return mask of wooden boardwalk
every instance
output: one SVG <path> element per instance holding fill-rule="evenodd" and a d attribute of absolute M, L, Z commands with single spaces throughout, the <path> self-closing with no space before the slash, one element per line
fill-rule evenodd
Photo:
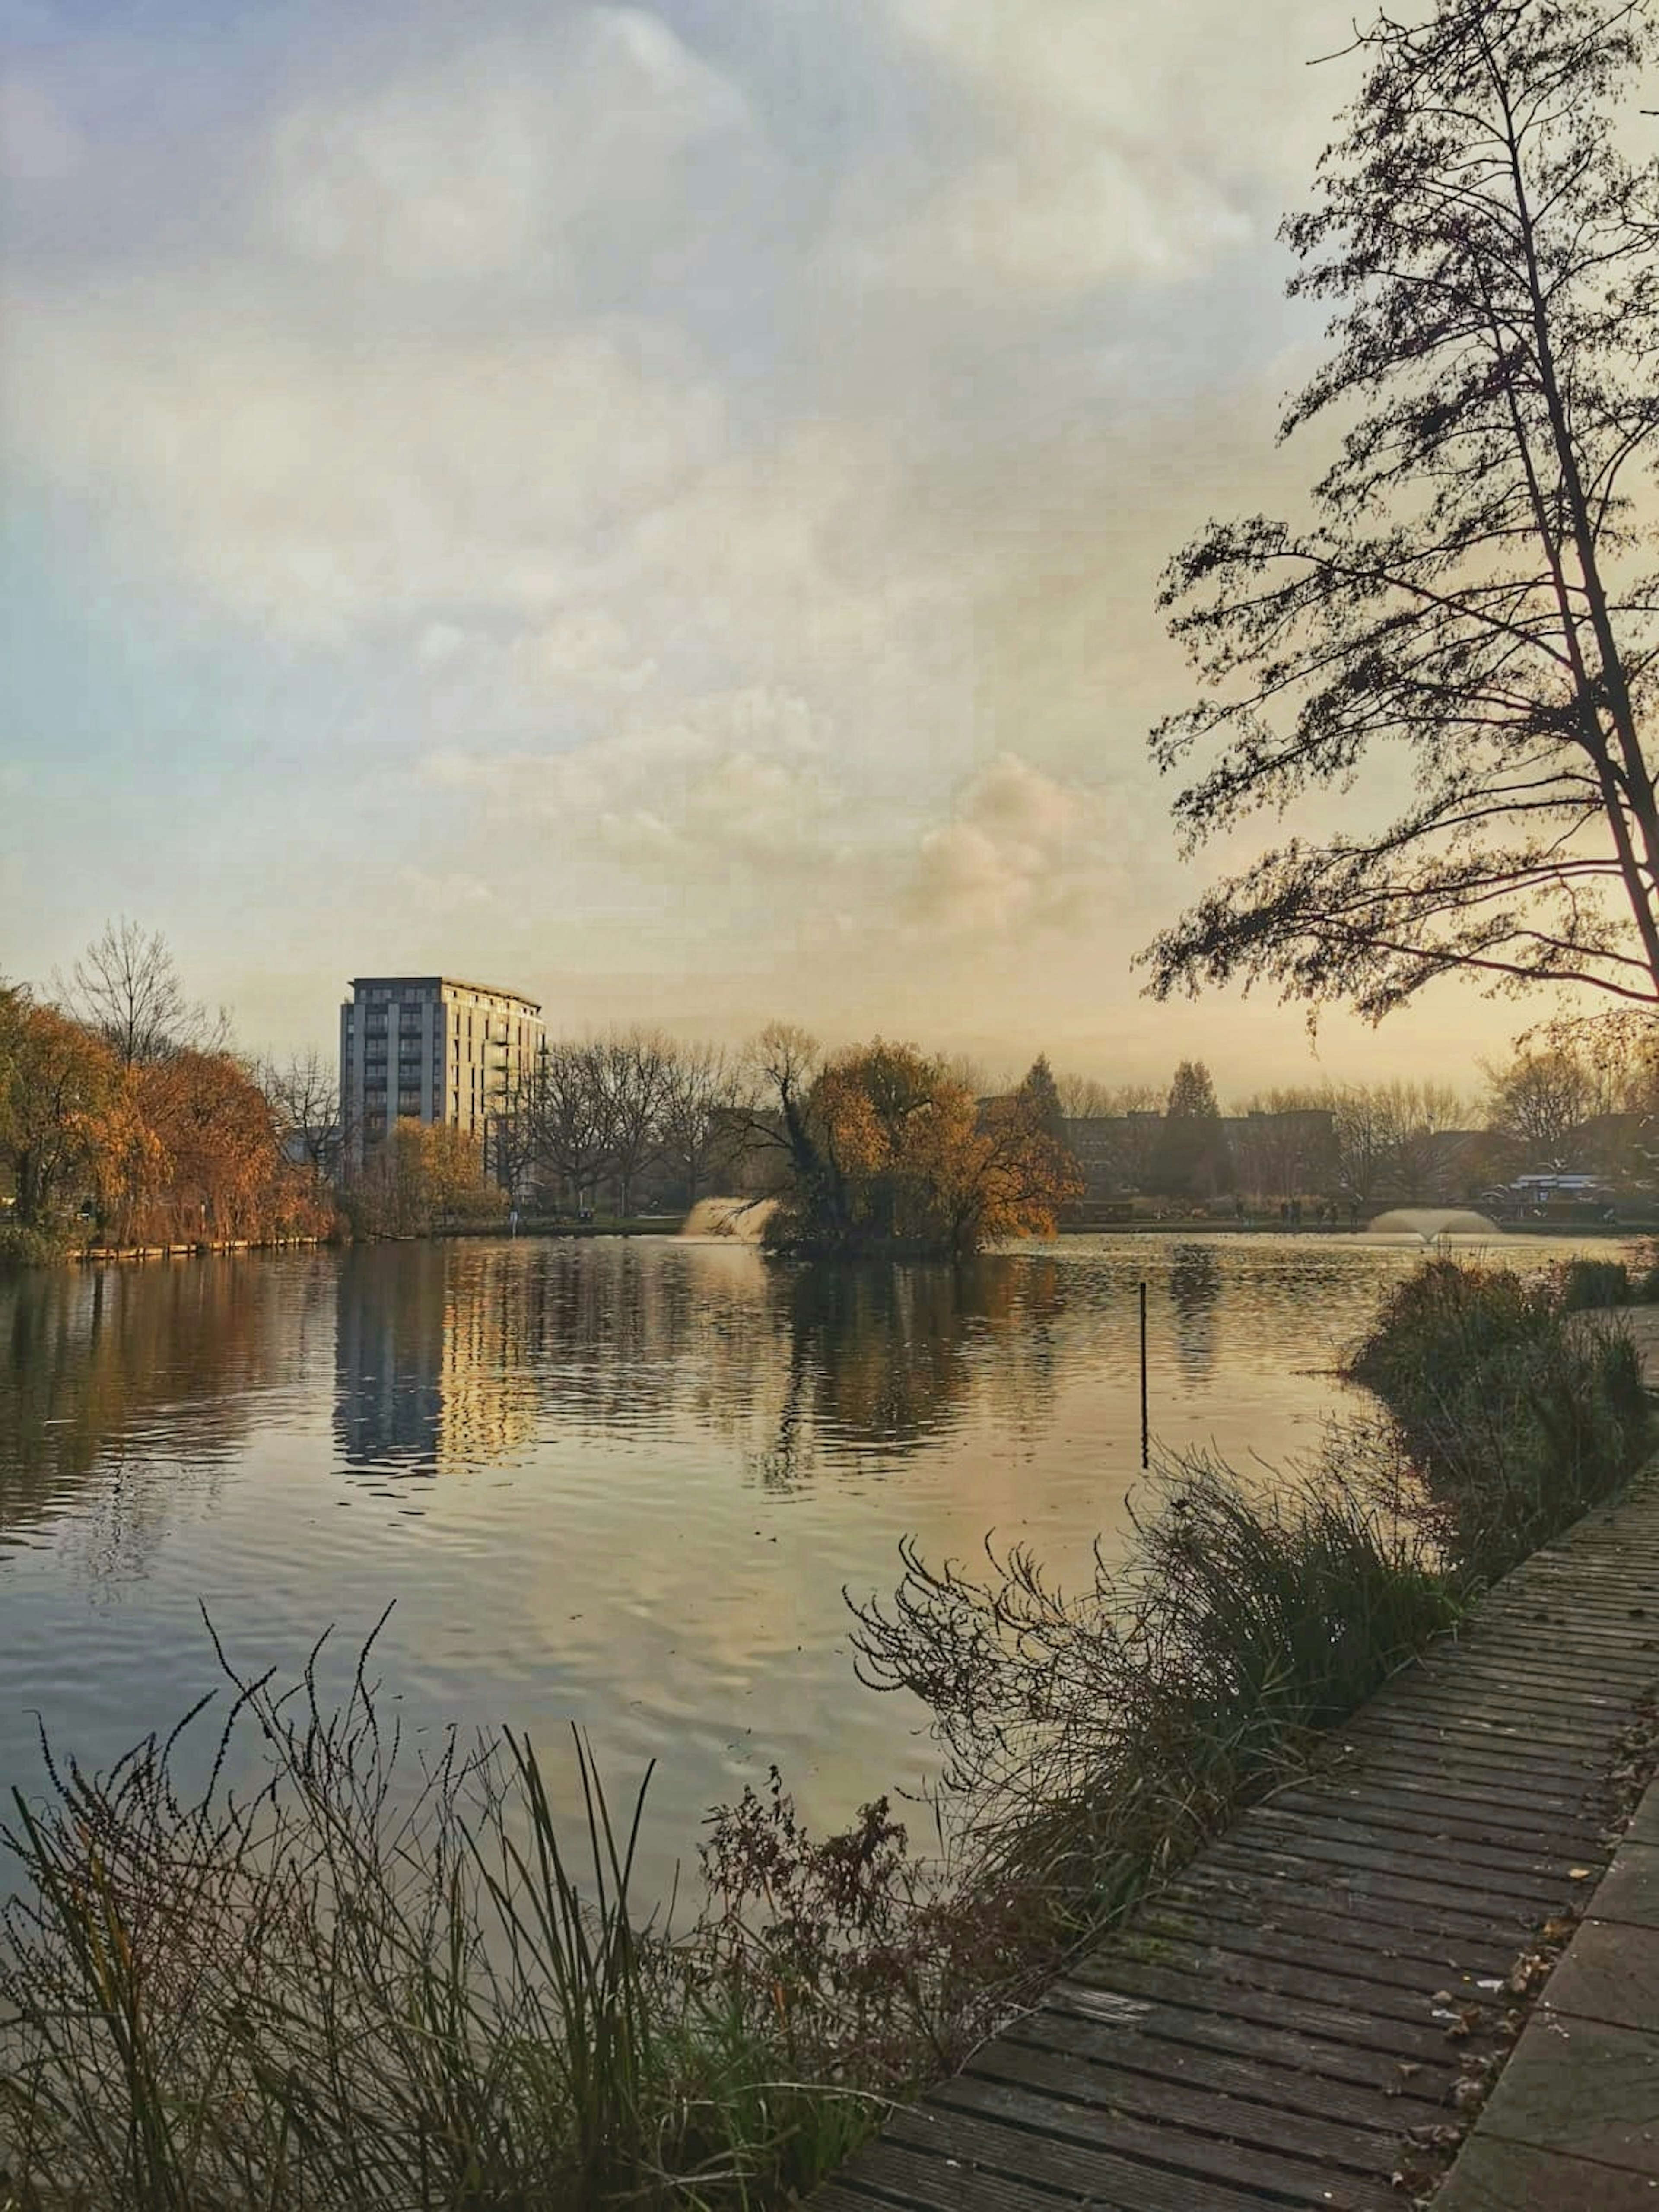
<path fill-rule="evenodd" d="M 1648 1477 L 1621 1505 L 1593 1515 L 1491 1592 L 1458 1639 L 1396 1679 L 1343 1730 L 1338 1762 L 1249 1813 L 1132 1920 L 918 2106 L 904 2110 L 811 2200 L 812 2212 L 1240 2212 L 1267 2206 L 1335 2212 L 1396 2212 L 1437 2175 L 1479 2096 L 1473 2082 L 1508 2049 L 1517 1999 L 1504 1985 L 1521 1960 L 1564 1939 L 1608 1863 L 1632 1786 L 1626 1747 L 1659 1680 L 1659 1480 Z"/>

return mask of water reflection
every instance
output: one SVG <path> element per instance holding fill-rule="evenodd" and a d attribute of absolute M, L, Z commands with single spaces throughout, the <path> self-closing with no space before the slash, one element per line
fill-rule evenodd
<path fill-rule="evenodd" d="M 1062 1309 L 1062 1277 L 1053 1261 L 994 1255 L 957 1266 L 805 1265 L 776 1273 L 774 1300 L 787 1337 L 787 1365 L 772 1443 L 757 1462 L 767 1484 L 787 1486 L 841 1456 L 865 1464 L 915 1455 L 939 1443 L 973 1415 L 1035 1426 L 1052 1402 L 1056 1343 L 1048 1324 Z"/>
<path fill-rule="evenodd" d="M 841 1269 L 775 1265 L 732 1243 L 489 1240 L 207 1260 L 131 1273 L 42 1272 L 0 1283 L 0 1790 L 38 1772 L 33 1712 L 93 1765 L 177 1717 L 214 1679 L 198 1607 L 205 1601 L 245 1670 L 291 1673 L 331 1621 L 344 1650 L 395 1601 L 377 1656 L 411 1726 L 512 1721 L 551 1748 L 573 1719 L 586 1726 L 623 1786 L 658 1762 L 647 1886 L 666 1881 L 707 1806 L 782 1763 L 813 1822 L 841 1821 L 881 1788 L 916 1784 L 928 1759 L 918 1708 L 860 1692 L 851 1671 L 842 1591 L 891 1588 L 899 1539 L 913 1533 L 927 1557 L 971 1557 L 988 1530 L 1029 1542 L 1066 1580 L 1124 1540 L 1139 1474 L 1136 1283 L 1149 1280 L 1152 1430 L 1170 1450 L 1212 1446 L 1241 1468 L 1310 1450 L 1341 1389 L 1329 1368 L 1413 1253 L 1349 1239 L 1100 1237 L 988 1256 L 973 1266 Z"/>
<path fill-rule="evenodd" d="M 1173 1249 L 1169 1279 L 1169 1292 L 1176 1316 L 1175 1347 L 1182 1376 L 1191 1384 L 1208 1381 L 1216 1359 L 1218 1312 L 1221 1286 L 1221 1270 L 1215 1246 L 1182 1243 Z"/>
<path fill-rule="evenodd" d="M 1065 1276 L 1054 1261 L 994 1255 L 962 1267 L 764 1267 L 752 1253 L 622 1243 L 479 1244 L 368 1247 L 343 1255 L 338 1277 L 333 1431 L 343 1467 L 380 1480 L 511 1463 L 544 1435 L 659 1433 L 690 1419 L 738 1441 L 755 1474 L 767 1486 L 787 1487 L 839 1461 L 864 1467 L 927 1450 L 974 1413 L 1035 1428 L 1052 1398 Z"/>
<path fill-rule="evenodd" d="M 507 1459 L 529 1443 L 536 1430 L 537 1404 L 526 1375 L 544 1309 L 536 1282 L 518 1280 L 495 1255 L 458 1256 L 453 1247 L 429 1245 L 368 1247 L 346 1253 L 340 1267 L 336 1319 L 334 1429 L 337 1450 L 347 1468 L 381 1477 L 428 1474 Z"/>
<path fill-rule="evenodd" d="M 141 1511 L 133 1495 L 146 1468 L 179 1456 L 205 1473 L 232 1462 L 245 1438 L 257 1395 L 301 1373 L 331 1320 L 333 1264 L 325 1257 L 300 1262 L 286 1277 L 283 1325 L 275 1328 L 268 1285 L 234 1262 L 221 1257 L 145 1269 L 56 1268 L 0 1278 L 0 1547 L 27 1541 L 91 1487 L 106 1501 L 112 1526 L 97 1552 L 110 1564 L 135 1565 L 166 1525 L 161 1500 L 150 1498 Z M 133 1479 L 123 1490 L 109 1480 L 118 1469 Z"/>

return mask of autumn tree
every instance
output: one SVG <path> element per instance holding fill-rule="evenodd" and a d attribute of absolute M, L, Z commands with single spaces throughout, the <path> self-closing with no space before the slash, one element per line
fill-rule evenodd
<path fill-rule="evenodd" d="M 430 1235 L 434 1229 L 458 1223 L 486 1223 L 499 1219 L 507 1209 L 507 1197 L 486 1175 L 482 1141 L 474 1133 L 450 1123 L 426 1124 L 407 1116 L 395 1121 L 386 1139 L 374 1148 L 346 1198 L 356 1227 L 371 1236 L 409 1237 Z"/>
<path fill-rule="evenodd" d="M 59 1000 L 70 1016 L 107 1043 L 123 1064 L 129 1066 L 155 1061 L 179 1049 L 191 1048 L 205 1052 L 221 1050 L 228 1041 L 228 1017 L 223 1009 L 211 1017 L 204 1005 L 188 1000 L 171 950 L 159 932 L 146 933 L 138 923 L 124 916 L 110 923 L 76 963 L 68 980 L 54 977 Z"/>
<path fill-rule="evenodd" d="M 788 1188 L 768 1237 L 782 1249 L 830 1254 L 907 1250 L 963 1255 L 997 1237 L 1051 1231 L 1058 1208 L 1079 1194 L 1082 1184 L 1067 1157 L 1042 1125 L 1041 1094 L 1027 1080 L 1013 1096 L 981 1109 L 970 1089 L 912 1047 L 882 1042 L 833 1055 L 800 1087 L 809 1050 L 793 1033 L 774 1032 L 766 1058 L 773 1074 L 772 1112 L 791 1166 Z"/>
<path fill-rule="evenodd" d="M 1300 523 L 1258 517 L 1212 524 L 1170 564 L 1160 596 L 1205 690 L 1154 733 L 1156 762 L 1188 777 L 1174 808 L 1188 847 L 1234 838 L 1249 817 L 1335 794 L 1308 826 L 1209 892 L 1144 954 L 1154 994 L 1262 978 L 1311 1003 L 1344 1000 L 1375 1018 L 1449 972 L 1503 986 L 1577 984 L 1651 1011 L 1659 998 L 1659 800 L 1643 741 L 1659 652 L 1659 604 L 1649 580 L 1656 510 L 1647 489 L 1659 427 L 1659 164 L 1622 151 L 1616 111 L 1654 49 L 1651 0 L 1438 0 L 1425 22 L 1382 17 L 1356 41 L 1366 72 L 1342 132 L 1319 164 L 1316 203 L 1281 233 L 1300 264 L 1291 293 L 1333 307 L 1331 356 L 1285 412 L 1282 435 L 1330 427 L 1337 450 Z M 1407 798 L 1390 821 L 1384 808 L 1345 794 L 1373 764 Z"/>
<path fill-rule="evenodd" d="M 1149 1187 L 1160 1194 L 1199 1200 L 1232 1188 L 1232 1165 L 1212 1077 L 1204 1062 L 1182 1060 L 1175 1072 L 1157 1141 L 1147 1166 Z"/>
<path fill-rule="evenodd" d="M 246 1066 L 229 1053 L 184 1049 L 142 1065 L 133 1072 L 134 1097 L 139 1114 L 160 1147 L 160 1159 L 131 1196 L 139 1234 L 210 1239 L 253 1238 L 281 1232 L 290 1225 L 301 1191 L 301 1175 L 283 1156 L 279 1127 L 266 1095 Z"/>
<path fill-rule="evenodd" d="M 111 1183 L 134 1170 L 144 1152 L 143 1133 L 134 1113 L 127 1075 L 111 1048 L 55 1008 L 31 1003 L 21 993 L 9 991 L 0 997 L 0 1158 L 10 1176 L 17 1218 L 26 1227 L 46 1225 L 91 1197 L 101 1205 Z"/>

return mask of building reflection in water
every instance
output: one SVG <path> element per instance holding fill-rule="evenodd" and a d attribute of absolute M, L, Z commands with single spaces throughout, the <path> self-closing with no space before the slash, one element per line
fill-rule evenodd
<path fill-rule="evenodd" d="M 788 1486 L 838 1462 L 861 1466 L 921 1451 L 961 1424 L 970 1407 L 1018 1426 L 1041 1422 L 1052 1397 L 1064 1272 L 1044 1260 L 987 1258 L 968 1266 L 767 1267 L 744 1249 L 571 1240 L 519 1245 L 481 1243 L 366 1247 L 346 1254 L 339 1265 L 334 1425 L 337 1449 L 346 1468 L 381 1476 L 424 1475 L 514 1461 L 540 1435 L 610 1438 L 710 1430 L 732 1440 L 765 1484 Z"/>
<path fill-rule="evenodd" d="M 1208 1381 L 1217 1358 L 1217 1329 L 1221 1287 L 1221 1272 L 1217 1253 L 1212 1245 L 1178 1243 L 1171 1255 L 1169 1290 L 1175 1313 L 1175 1343 L 1177 1361 L 1184 1381 L 1194 1385 Z"/>
<path fill-rule="evenodd" d="M 353 1248 L 341 1261 L 337 1312 L 334 1427 L 337 1451 L 348 1468 L 392 1475 L 428 1474 L 507 1460 L 531 1443 L 538 1428 L 536 1401 L 528 1370 L 537 1320 L 536 1284 L 498 1247 L 422 1243 Z"/>

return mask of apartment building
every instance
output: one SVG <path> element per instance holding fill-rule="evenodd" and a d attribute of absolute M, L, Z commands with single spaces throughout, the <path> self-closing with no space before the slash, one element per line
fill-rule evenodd
<path fill-rule="evenodd" d="M 357 1164 L 399 1118 L 459 1126 L 483 1138 L 532 1063 L 544 1037 L 540 1004 L 500 988 L 443 976 L 382 976 L 354 979 L 340 1014 L 340 1096 L 348 1157 Z"/>

